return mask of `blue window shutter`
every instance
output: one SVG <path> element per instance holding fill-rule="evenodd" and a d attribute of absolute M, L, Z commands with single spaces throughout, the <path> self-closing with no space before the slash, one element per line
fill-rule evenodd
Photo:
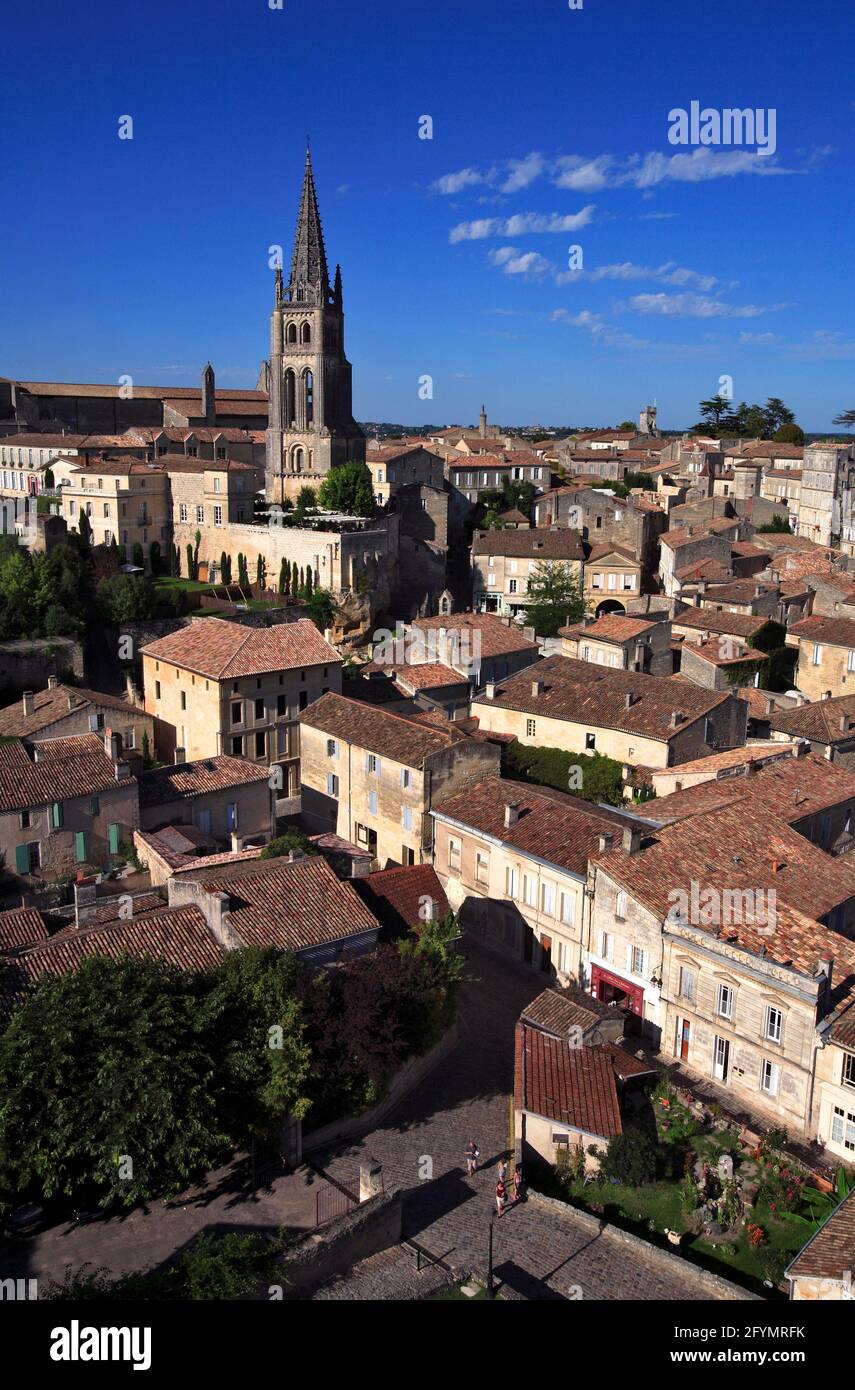
<path fill-rule="evenodd" d="M 16 846 L 15 854 L 16 872 L 20 874 L 29 874 L 29 863 L 28 848 L 26 844 Z"/>
<path fill-rule="evenodd" d="M 76 860 L 79 864 L 87 861 L 87 837 L 85 831 L 80 831 L 75 833 L 75 846 Z"/>
<path fill-rule="evenodd" d="M 118 823 L 110 823 L 108 829 L 108 842 L 110 852 L 114 854 L 118 853 L 120 844 L 120 827 Z"/>

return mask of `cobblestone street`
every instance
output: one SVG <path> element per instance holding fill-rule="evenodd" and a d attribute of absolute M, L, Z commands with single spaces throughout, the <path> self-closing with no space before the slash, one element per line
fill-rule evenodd
<path fill-rule="evenodd" d="M 360 1141 L 315 1156 L 333 1178 L 356 1191 L 360 1163 L 368 1158 L 382 1162 L 385 1188 L 405 1188 L 403 1235 L 462 1274 L 485 1274 L 497 1159 L 512 1148 L 513 1021 L 539 990 L 538 976 L 502 962 L 469 942 L 470 973 L 478 979 L 466 987 L 462 1003 L 460 1039 L 455 1049 L 379 1128 Z M 710 1278 L 685 1262 L 569 1208 L 532 1197 L 494 1222 L 494 1268 L 505 1296 L 526 1298 L 645 1299 L 700 1299 L 747 1296 Z M 439 1269 L 416 1271 L 415 1254 L 401 1248 L 361 1262 L 348 1276 L 325 1287 L 316 1298 L 393 1299 L 423 1297 L 449 1280 Z M 465 1175 L 464 1147 L 471 1136 L 481 1149 L 481 1168 L 472 1180 Z"/>

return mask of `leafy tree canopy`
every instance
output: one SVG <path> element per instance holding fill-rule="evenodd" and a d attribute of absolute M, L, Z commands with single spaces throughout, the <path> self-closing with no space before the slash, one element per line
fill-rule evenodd
<path fill-rule="evenodd" d="M 320 485 L 319 494 L 320 505 L 326 509 L 343 512 L 353 515 L 370 516 L 374 510 L 374 500 L 372 476 L 366 464 L 359 462 L 352 462 L 330 470 Z"/>
<path fill-rule="evenodd" d="M 528 582 L 528 596 L 530 601 L 526 610 L 527 623 L 533 625 L 537 634 L 543 637 L 555 637 L 562 626 L 581 621 L 586 611 L 582 576 L 568 571 L 562 561 L 547 560 L 538 563 Z"/>

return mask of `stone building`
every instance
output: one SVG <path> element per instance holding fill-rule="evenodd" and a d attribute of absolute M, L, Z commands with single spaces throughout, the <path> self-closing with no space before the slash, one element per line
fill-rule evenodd
<path fill-rule="evenodd" d="M 349 842 L 368 849 L 380 867 L 430 862 L 432 837 L 431 808 L 437 802 L 498 772 L 499 747 L 470 737 L 452 725 L 433 722 L 431 716 L 409 718 L 334 694 L 328 694 L 301 714 L 302 815 L 314 831 L 336 833 Z"/>
<path fill-rule="evenodd" d="M 124 753 L 142 751 L 145 734 L 152 757 L 155 751 L 153 718 L 142 709 L 119 697 L 62 683 L 53 675 L 44 690 L 24 692 L 21 700 L 0 710 L 0 737 L 21 739 L 28 743 L 41 739 L 51 739 L 109 731 L 119 733 Z"/>
<path fill-rule="evenodd" d="M 504 614 L 523 619 L 531 600 L 528 590 L 531 578 L 537 575 L 544 565 L 558 565 L 570 576 L 581 578 L 585 555 L 581 539 L 577 532 L 564 529 L 547 532 L 525 529 L 491 529 L 474 532 L 471 549 L 473 605 L 480 612 Z"/>
<path fill-rule="evenodd" d="M 58 458 L 52 464 L 56 487 L 61 495 L 58 506 L 69 527 L 79 530 L 81 515 L 85 513 L 91 529 L 92 541 L 94 545 L 124 545 L 128 561 L 132 560 L 135 545 L 141 546 L 143 564 L 148 565 L 151 559 L 151 546 L 156 543 L 164 559 L 168 558 L 171 529 L 169 479 L 160 461 L 148 462 L 127 457 L 119 459 L 103 458 L 84 463 L 75 458 Z"/>
<path fill-rule="evenodd" d="M 720 749 L 744 744 L 748 710 L 745 702 L 723 692 L 705 691 L 687 682 L 679 684 L 670 678 L 612 669 L 562 656 L 551 656 L 530 669 L 499 683 L 491 684 L 472 701 L 472 714 L 478 717 L 482 731 L 516 737 L 523 745 L 555 747 L 571 753 L 601 753 L 628 767 L 661 768 L 688 761 Z"/>
<path fill-rule="evenodd" d="M 855 528 L 852 511 L 855 485 L 855 444 L 815 443 L 804 448 L 798 523 L 798 534 L 824 546 L 840 546 L 847 555 L 855 555 Z"/>
<path fill-rule="evenodd" d="M 824 617 L 814 615 L 792 625 L 787 634 L 786 645 L 798 647 L 798 659 L 795 680 L 798 690 L 810 700 L 815 701 L 851 694 L 855 688 L 855 620 L 844 617 Z"/>
<path fill-rule="evenodd" d="M 202 618 L 142 648 L 145 709 L 154 717 L 158 748 L 163 756 L 175 756 L 180 761 L 210 758 L 224 754 L 279 768 L 273 787 L 279 792 L 278 815 L 299 811 L 300 763 L 299 712 L 328 691 L 340 690 L 342 660 L 307 618 L 261 630 L 216 618 Z"/>
<path fill-rule="evenodd" d="M 130 841 L 139 821 L 137 783 L 123 757 L 120 737 L 106 732 L 103 737 L 97 734 L 53 738 L 26 746 L 17 740 L 0 747 L 0 846 L 7 868 L 22 877 L 57 878 L 84 869 L 108 866 L 111 856 L 118 853 L 122 843 Z"/>
<path fill-rule="evenodd" d="M 673 668 L 671 645 L 671 623 L 666 619 L 607 614 L 597 618 L 588 616 L 581 622 L 558 630 L 562 640 L 562 655 L 617 669 L 641 672 L 658 676 L 671 676 Z"/>
<path fill-rule="evenodd" d="M 284 284 L 281 266 L 276 272 L 275 301 L 271 319 L 271 353 L 268 373 L 270 402 L 267 437 L 266 486 L 268 502 L 281 502 L 286 496 L 295 497 L 302 485 L 315 484 L 332 468 L 350 461 L 365 461 L 366 438 L 353 418 L 351 368 L 345 354 L 343 297 L 341 269 L 337 265 L 334 284 L 331 288 L 309 151 L 307 147 L 304 180 L 288 283 Z"/>

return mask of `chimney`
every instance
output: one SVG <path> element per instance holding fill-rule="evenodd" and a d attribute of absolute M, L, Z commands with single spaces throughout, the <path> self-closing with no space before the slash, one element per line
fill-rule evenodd
<path fill-rule="evenodd" d="M 116 761 L 114 764 L 114 769 L 115 781 L 118 783 L 130 776 L 130 768 L 128 763 L 124 761 Z"/>
<path fill-rule="evenodd" d="M 511 627 L 511 620 L 510 616 L 503 615 L 501 619 L 503 625 L 507 627 Z"/>
<path fill-rule="evenodd" d="M 771 715 L 774 710 L 774 701 L 770 698 L 766 696 L 765 703 L 765 711 L 766 715 Z"/>
<path fill-rule="evenodd" d="M 495 697 L 497 686 L 496 681 L 492 680 L 486 683 L 485 691 L 486 699 L 493 700 Z"/>
<path fill-rule="evenodd" d="M 626 691 L 625 702 L 625 707 L 628 709 L 632 707 L 635 698 L 632 690 Z"/>
<path fill-rule="evenodd" d="M 96 884 L 92 882 L 75 883 L 73 884 L 74 902 L 75 926 L 79 928 L 95 921 L 97 916 L 96 893 Z"/>
<path fill-rule="evenodd" d="M 174 762 L 176 766 L 186 762 L 186 749 L 183 747 L 176 747 L 174 751 Z"/>
<path fill-rule="evenodd" d="M 602 854 L 610 852 L 613 846 L 614 838 L 613 834 L 609 832 L 604 832 L 599 835 L 599 852 Z"/>
<path fill-rule="evenodd" d="M 506 803 L 504 810 L 504 824 L 505 828 L 509 828 L 516 824 L 519 820 L 520 814 L 520 803 L 517 801 Z"/>
<path fill-rule="evenodd" d="M 539 677 L 532 682 L 531 691 L 533 699 L 542 695 L 544 691 L 544 683 L 542 678 Z"/>
<path fill-rule="evenodd" d="M 622 845 L 624 853 L 631 854 L 637 853 L 640 848 L 641 842 L 641 831 L 639 827 L 626 826 L 623 831 Z"/>
<path fill-rule="evenodd" d="M 301 861 L 306 857 L 302 850 L 298 849 L 291 849 L 288 854 L 288 863 L 296 863 Z"/>
<path fill-rule="evenodd" d="M 75 707 L 75 697 L 70 694 L 67 697 L 67 707 L 69 712 L 73 711 Z"/>
<path fill-rule="evenodd" d="M 684 721 L 685 717 L 684 712 L 677 710 L 671 712 L 670 721 L 670 728 L 675 729 Z"/>
<path fill-rule="evenodd" d="M 106 755 L 115 763 L 120 759 L 122 750 L 121 745 L 121 736 L 108 728 L 104 731 L 104 746 Z"/>
<path fill-rule="evenodd" d="M 48 676 L 48 689 L 56 689 L 58 685 L 58 678 L 56 675 Z"/>
<path fill-rule="evenodd" d="M 839 724 L 840 732 L 845 734 L 845 733 L 849 732 L 850 726 L 850 718 L 846 713 L 840 716 Z"/>
<path fill-rule="evenodd" d="M 231 831 L 230 840 L 231 851 L 236 853 L 241 851 L 244 848 L 243 839 L 236 831 Z"/>

